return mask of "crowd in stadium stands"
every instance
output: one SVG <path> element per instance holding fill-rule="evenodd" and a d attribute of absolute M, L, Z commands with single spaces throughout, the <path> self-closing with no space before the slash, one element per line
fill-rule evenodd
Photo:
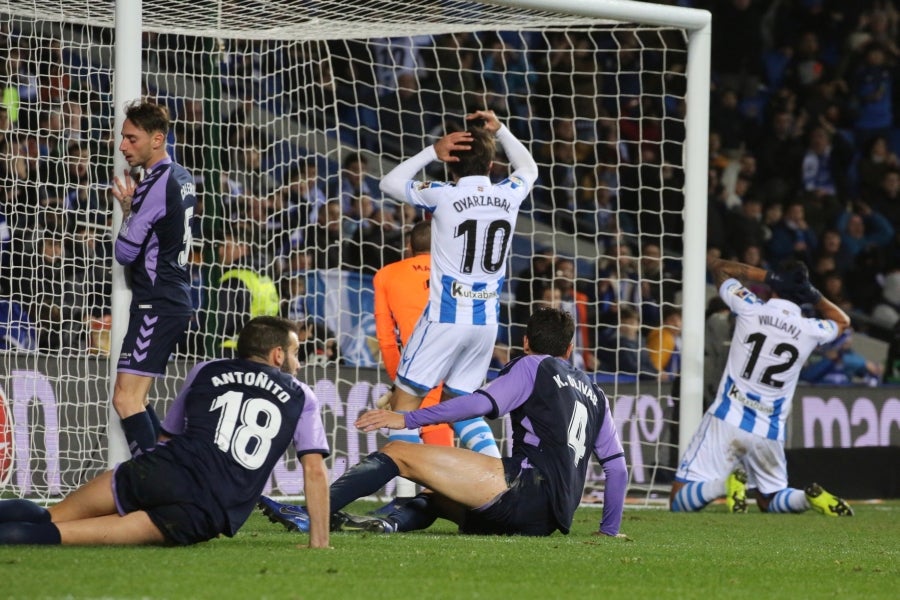
<path fill-rule="evenodd" d="M 201 100 L 168 98 L 162 89 L 145 90 L 168 100 L 176 124 L 171 139 L 178 160 L 194 174 L 204 202 L 195 239 L 256 248 L 244 261 L 279 283 L 284 313 L 303 318 L 304 282 L 295 274 L 330 267 L 367 274 L 400 257 L 404 230 L 424 215 L 382 197 L 366 156 L 410 156 L 453 115 L 483 104 L 497 112 L 518 138 L 528 141 L 542 172 L 526 216 L 598 245 L 600 258 L 539 254 L 510 274 L 507 342 L 516 348 L 526 316 L 535 303 L 565 304 L 576 315 L 579 366 L 605 372 L 632 370 L 666 380 L 677 370 L 676 348 L 663 359 L 648 346 L 648 337 L 671 345 L 681 322 L 671 319 L 680 281 L 682 158 L 679 129 L 683 130 L 683 43 L 675 34 L 662 41 L 624 30 L 595 37 L 574 32 L 457 34 L 374 40 L 364 45 L 292 44 L 270 48 L 257 41 L 234 42 L 223 56 L 222 92 L 236 100 L 223 118 L 221 156 L 214 156 L 204 127 L 212 118 Z M 900 129 L 893 109 L 900 94 L 900 16 L 893 0 L 781 0 L 671 0 L 666 3 L 711 10 L 713 17 L 708 186 L 708 253 L 771 268 L 787 257 L 802 258 L 823 294 L 852 315 L 855 328 L 886 340 L 897 339 L 900 324 Z M 0 115 L 0 235 L 3 297 L 19 301 L 39 332 L 32 343 L 45 350 L 84 350 L 90 343 L 84 324 L 108 314 L 110 250 L 110 180 L 114 139 L 108 78 L 57 42 L 20 36 L 8 22 L 0 33 L 0 71 L 5 75 Z M 321 156 L 293 155 L 256 122 L 259 111 L 294 115 L 302 125 L 327 129 L 353 150 L 339 166 Z M 161 68 L 197 76 L 207 69 L 194 50 L 206 49 L 204 40 L 155 33 L 145 45 Z M 851 381 L 877 380 L 883 366 L 853 357 L 847 339 L 824 353 L 808 380 Z M 196 298 L 198 311 L 207 307 L 219 256 L 200 247 L 192 258 L 197 280 L 207 286 Z M 310 328 L 311 351 L 339 359 L 330 331 L 320 325 Z M 643 72 L 671 72 L 665 93 L 641 94 Z M 308 81 L 315 92 L 297 96 L 298 81 Z M 209 176 L 219 162 L 223 176 L 214 186 Z M 200 316 L 193 329 L 200 333 L 209 325 Z M 502 159 L 493 176 L 506 176 Z M 327 45 L 331 61 L 318 60 Z"/>

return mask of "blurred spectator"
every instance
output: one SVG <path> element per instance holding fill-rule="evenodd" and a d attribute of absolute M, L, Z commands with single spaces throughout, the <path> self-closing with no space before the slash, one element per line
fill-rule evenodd
<path fill-rule="evenodd" d="M 836 136 L 821 124 L 813 127 L 808 137 L 808 142 L 802 163 L 802 180 L 803 190 L 818 196 L 842 196 L 847 190 L 846 170 L 845 165 L 851 164 L 852 150 L 841 136 Z"/>
<path fill-rule="evenodd" d="M 852 349 L 852 330 L 847 330 L 833 342 L 817 349 L 806 366 L 802 370 L 800 376 L 801 381 L 818 384 L 845 385 L 860 383 L 873 387 L 878 386 L 881 381 L 884 369 L 883 365 L 870 361 L 860 354 Z"/>
<path fill-rule="evenodd" d="M 900 266 L 895 266 L 884 275 L 882 283 L 882 291 L 879 299 L 872 312 L 872 318 L 879 325 L 887 330 L 894 330 L 900 323 Z"/>
<path fill-rule="evenodd" d="M 852 268 L 854 260 L 854 256 L 844 245 L 841 233 L 835 229 L 828 229 L 823 232 L 816 259 L 817 262 L 826 259 L 831 259 L 831 268 L 842 274 L 849 272 Z"/>
<path fill-rule="evenodd" d="M 704 8 L 708 8 L 712 13 L 715 26 L 712 33 L 712 67 L 720 84 L 744 91 L 757 89 L 762 73 L 762 11 L 757 3 L 752 0 L 718 0 L 711 2 L 705 2 Z"/>
<path fill-rule="evenodd" d="M 860 193 L 865 197 L 876 194 L 881 187 L 886 173 L 900 169 L 900 160 L 896 154 L 889 149 L 887 137 L 880 135 L 876 135 L 870 139 L 864 147 L 858 165 L 858 172 Z"/>
<path fill-rule="evenodd" d="M 852 74 L 850 87 L 851 101 L 855 114 L 854 126 L 858 144 L 864 145 L 873 137 L 887 134 L 893 124 L 893 88 L 895 84 L 895 78 L 892 72 L 893 68 L 887 62 L 887 54 L 885 49 L 879 42 L 871 42 L 863 51 L 863 62 Z"/>
<path fill-rule="evenodd" d="M 311 231 L 306 245 L 312 252 L 312 268 L 320 269 L 341 268 L 342 250 L 341 245 L 343 240 L 342 225 L 343 220 L 340 200 L 330 200 L 320 207 L 316 222 Z"/>
<path fill-rule="evenodd" d="M 716 396 L 720 380 L 720 375 L 726 364 L 734 326 L 734 320 L 730 308 L 717 294 L 710 298 L 705 314 L 704 361 L 704 409 L 711 405 Z"/>
<path fill-rule="evenodd" d="M 682 317 L 680 308 L 668 304 L 663 310 L 662 324 L 651 329 L 647 337 L 647 350 L 651 362 L 659 373 L 666 373 L 672 378 L 680 374 L 681 366 L 681 339 Z"/>
<path fill-rule="evenodd" d="M 878 189 L 864 198 L 873 211 L 883 215 L 891 224 L 900 225 L 900 167 L 888 170 L 883 174 Z"/>
<path fill-rule="evenodd" d="M 347 155 L 343 161 L 341 173 L 341 197 L 343 210 L 350 211 L 360 196 L 367 196 L 372 199 L 380 199 L 382 194 L 368 172 L 368 159 L 361 153 L 355 152 Z M 380 209 L 381 201 L 376 208 Z"/>
<path fill-rule="evenodd" d="M 376 209 L 373 201 L 368 195 L 361 195 L 354 203 L 353 216 L 344 215 L 345 224 L 351 218 L 358 222 L 352 234 L 345 239 L 343 247 L 343 265 L 345 269 L 358 270 L 372 275 L 385 265 L 400 260 L 403 256 L 403 241 L 402 228 L 394 219 L 392 213 Z"/>
<path fill-rule="evenodd" d="M 776 265 L 789 258 L 795 258 L 810 265 L 817 250 L 818 242 L 817 235 L 808 225 L 806 221 L 804 203 L 800 200 L 794 200 L 789 203 L 785 209 L 783 217 L 772 229 L 772 236 L 767 246 L 767 253 L 770 263 Z"/>
<path fill-rule="evenodd" d="M 222 350 L 233 351 L 236 347 L 236 338 L 246 322 L 252 318 L 265 315 L 278 315 L 280 311 L 280 299 L 277 287 L 271 278 L 253 262 L 253 248 L 240 232 L 225 234 L 217 246 L 218 262 L 222 270 L 219 286 L 216 313 L 219 319 L 215 329 L 220 335 Z"/>
<path fill-rule="evenodd" d="M 754 153 L 758 160 L 758 179 L 763 187 L 762 195 L 769 204 L 786 202 L 800 183 L 800 167 L 803 156 L 802 128 L 791 111 L 779 107 L 774 113 L 767 128 L 761 135 Z"/>
<path fill-rule="evenodd" d="M 637 313 L 631 306 L 620 306 L 618 312 L 618 322 L 602 326 L 598 334 L 597 347 L 598 368 L 601 372 L 628 375 L 634 374 L 640 378 L 654 378 L 659 374 L 651 361 L 643 338 L 640 333 L 640 327 Z"/>
<path fill-rule="evenodd" d="M 893 241 L 894 233 L 894 228 L 883 215 L 874 210 L 865 202 L 857 201 L 853 211 L 846 211 L 841 214 L 836 223 L 836 228 L 841 235 L 842 245 L 853 258 L 866 250 L 883 250 Z"/>
<path fill-rule="evenodd" d="M 530 315 L 535 309 L 535 303 L 541 300 L 545 289 L 552 287 L 554 275 L 554 262 L 552 254 L 545 249 L 537 248 L 534 253 L 528 266 L 515 273 L 511 281 L 515 283 L 513 290 L 513 306 L 511 312 L 511 322 L 510 341 L 515 350 L 521 350 L 526 324 Z"/>
<path fill-rule="evenodd" d="M 573 351 L 572 362 L 579 368 L 588 372 L 593 372 L 597 369 L 596 357 L 592 349 L 591 329 L 588 317 L 589 301 L 587 294 L 576 289 L 577 276 L 574 261 L 567 258 L 560 257 L 555 260 L 553 287 L 560 292 L 560 306 L 572 315 L 575 321 L 576 328 L 575 351 Z"/>
<path fill-rule="evenodd" d="M 760 249 L 765 247 L 772 236 L 772 231 L 764 222 L 763 202 L 757 197 L 749 196 L 742 201 L 738 211 L 727 214 L 728 221 L 727 230 L 730 243 L 739 256 L 749 247 L 754 246 Z"/>
<path fill-rule="evenodd" d="M 746 143 L 748 125 L 745 118 L 738 108 L 738 95 L 734 89 L 724 88 L 714 97 L 710 113 L 710 129 L 718 134 L 722 152 L 725 156 L 736 157 L 743 151 Z"/>
<path fill-rule="evenodd" d="M 844 280 L 841 274 L 837 271 L 831 271 L 824 274 L 821 281 L 821 287 L 819 289 L 823 296 L 849 314 L 854 313 L 854 306 L 851 300 L 847 297 L 844 287 Z"/>
<path fill-rule="evenodd" d="M 81 351 L 84 347 L 85 297 L 77 292 L 75 282 L 67 264 L 62 236 L 51 232 L 44 232 L 35 243 L 24 246 L 16 258 L 13 284 L 15 288 L 12 299 L 25 307 L 38 332 L 38 345 L 41 351 L 51 353 L 69 353 Z"/>

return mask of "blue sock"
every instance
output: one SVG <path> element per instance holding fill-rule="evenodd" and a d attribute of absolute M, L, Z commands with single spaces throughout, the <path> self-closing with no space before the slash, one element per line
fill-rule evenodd
<path fill-rule="evenodd" d="M 375 452 L 366 457 L 356 465 L 347 471 L 330 486 L 330 496 L 331 512 L 337 512 L 358 498 L 370 495 L 377 491 L 399 474 L 399 469 L 394 461 L 386 454 L 379 452 Z"/>
<path fill-rule="evenodd" d="M 471 450 L 490 456 L 499 458 L 501 456 L 492 431 L 486 422 L 481 416 L 468 420 L 456 422 L 452 426 L 460 441 L 463 446 Z"/>
<path fill-rule="evenodd" d="M 436 520 L 437 516 L 430 508 L 430 494 L 426 493 L 420 493 L 411 500 L 399 506 L 385 517 L 397 525 L 397 532 L 403 532 L 424 529 L 428 527 Z"/>
<path fill-rule="evenodd" d="M 10 499 L 8 500 L 0 500 L 0 523 L 15 522 L 40 523 L 49 523 L 52 517 L 47 509 L 31 501 L 23 499 Z"/>
<path fill-rule="evenodd" d="M 389 441 L 403 441 L 413 443 L 422 443 L 422 441 L 418 429 L 403 429 L 393 430 L 394 429 L 388 431 L 388 437 Z M 395 411 L 401 414 L 405 414 L 409 411 Z"/>
<path fill-rule="evenodd" d="M 157 439 L 151 419 L 146 411 L 142 411 L 121 420 L 121 422 L 130 453 L 134 456 L 151 450 L 155 448 Z"/>
<path fill-rule="evenodd" d="M 711 502 L 717 498 L 724 495 L 724 482 L 689 482 L 684 485 L 676 494 L 672 500 L 671 507 L 671 512 L 695 512 L 701 510 Z"/>
<path fill-rule="evenodd" d="M 56 525 L 50 522 L 44 523 L 12 522 L 8 523 L 0 523 L 0 545 L 25 544 L 33 544 L 56 545 L 61 544 L 61 538 L 60 533 Z"/>
<path fill-rule="evenodd" d="M 810 508 L 805 493 L 799 489 L 791 488 L 786 488 L 775 493 L 768 505 L 767 512 L 772 513 L 797 513 L 804 512 Z"/>
<path fill-rule="evenodd" d="M 150 419 L 155 435 L 154 446 L 162 431 L 162 425 L 160 420 L 151 403 L 145 406 L 145 411 Z"/>

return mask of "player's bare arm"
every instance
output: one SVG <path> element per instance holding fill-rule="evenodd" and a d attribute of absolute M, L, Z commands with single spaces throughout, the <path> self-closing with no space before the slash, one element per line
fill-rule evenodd
<path fill-rule="evenodd" d="M 434 149 L 439 160 L 443 162 L 458 162 L 459 158 L 451 154 L 452 152 L 472 149 L 471 148 L 472 133 L 465 131 L 448 133 L 438 140 L 434 145 Z"/>
<path fill-rule="evenodd" d="M 405 424 L 404 415 L 396 412 L 378 409 L 365 412 L 359 417 L 355 423 L 356 428 L 367 433 L 381 428 L 396 429 L 401 429 L 405 428 Z"/>
<path fill-rule="evenodd" d="M 120 179 L 118 176 L 114 177 L 112 189 L 112 193 L 118 202 L 122 210 L 124 217 L 126 217 L 130 214 L 132 202 L 136 187 L 136 183 L 131 176 L 130 170 L 126 169 L 124 173 L 124 178 Z"/>
<path fill-rule="evenodd" d="M 761 282 L 765 281 L 767 270 L 734 261 L 722 259 L 712 258 L 708 260 L 707 265 L 712 273 L 717 286 L 719 286 L 726 280 L 733 277 L 743 282 L 750 281 L 754 281 Z"/>

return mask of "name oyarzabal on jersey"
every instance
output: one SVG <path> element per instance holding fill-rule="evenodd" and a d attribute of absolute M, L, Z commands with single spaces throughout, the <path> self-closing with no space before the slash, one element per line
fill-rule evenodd
<path fill-rule="evenodd" d="M 456 212 L 460 213 L 473 208 L 491 207 L 500 209 L 509 214 L 512 209 L 511 203 L 508 199 L 504 197 L 481 194 L 473 194 L 454 201 L 451 205 Z M 427 189 L 445 187 L 454 187 L 454 184 L 446 182 L 421 182 L 415 185 L 419 191 Z M 516 189 L 526 184 L 522 180 L 516 177 L 510 177 L 499 183 L 500 186 L 507 185 L 513 189 Z"/>

